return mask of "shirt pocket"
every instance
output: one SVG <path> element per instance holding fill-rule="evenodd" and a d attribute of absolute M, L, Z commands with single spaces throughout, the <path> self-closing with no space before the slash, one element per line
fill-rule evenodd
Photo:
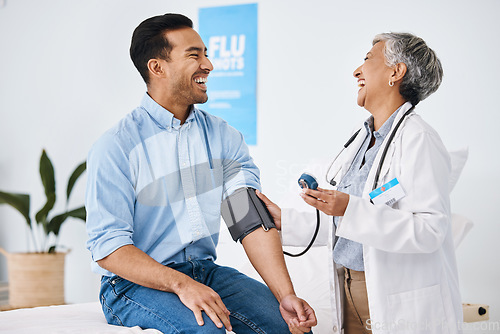
<path fill-rule="evenodd" d="M 387 296 L 387 303 L 388 307 L 387 314 L 387 323 L 394 327 L 394 333 L 402 333 L 442 334 L 449 333 L 446 327 L 446 321 L 440 285 L 435 285 L 427 287 L 413 290 Z"/>
<path fill-rule="evenodd" d="M 207 193 L 213 192 L 215 190 L 220 190 L 223 184 L 223 170 L 219 160 L 214 160 L 212 164 L 208 163 L 198 164 L 193 168 L 196 182 L 196 192 L 197 196 Z"/>
<path fill-rule="evenodd" d="M 203 235 L 204 237 L 218 233 L 220 226 L 220 211 L 222 199 L 223 170 L 221 164 L 214 163 L 213 168 L 208 168 L 208 165 L 203 168 L 196 169 L 197 198 L 202 212 L 205 224 L 207 229 Z"/>

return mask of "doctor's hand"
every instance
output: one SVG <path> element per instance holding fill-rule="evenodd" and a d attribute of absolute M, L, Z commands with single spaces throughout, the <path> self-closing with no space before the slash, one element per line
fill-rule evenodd
<path fill-rule="evenodd" d="M 295 334 L 299 334 L 306 333 L 310 332 L 311 328 L 317 324 L 316 316 L 314 311 L 308 303 L 302 299 L 294 295 L 287 295 L 281 299 L 280 306 L 279 308 L 283 318 L 288 325 L 291 333 Z"/>
<path fill-rule="evenodd" d="M 281 209 L 274 203 L 258 190 L 254 190 L 259 198 L 263 201 L 271 215 L 278 230 L 281 230 Z"/>
<path fill-rule="evenodd" d="M 335 190 L 329 190 L 323 189 L 318 187 L 317 190 L 307 189 L 302 189 L 300 195 L 306 203 L 312 206 L 328 215 L 335 216 L 343 216 L 347 207 L 349 200 L 349 195 Z"/>

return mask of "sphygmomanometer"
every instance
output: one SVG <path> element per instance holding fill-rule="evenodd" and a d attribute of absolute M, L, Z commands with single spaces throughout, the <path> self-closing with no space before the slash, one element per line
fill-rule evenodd
<path fill-rule="evenodd" d="M 273 220 L 267 208 L 260 198 L 255 194 L 255 189 L 251 188 L 240 188 L 235 191 L 222 202 L 221 209 L 222 216 L 227 226 L 231 236 L 234 241 L 241 241 L 250 233 L 261 227 L 266 231 L 272 228 L 276 228 Z M 318 184 L 315 178 L 311 175 L 303 173 L 299 180 L 299 185 L 303 188 L 317 189 Z M 309 245 L 301 252 L 297 254 L 293 254 L 286 252 L 283 254 L 293 257 L 297 257 L 303 255 L 310 249 L 316 238 L 319 230 L 320 225 L 319 210 L 317 210 L 317 225 L 312 239 Z"/>
<path fill-rule="evenodd" d="M 246 236 L 257 229 L 261 227 L 266 231 L 272 228 L 276 228 L 273 220 L 264 203 L 257 196 L 254 188 L 240 188 L 235 191 L 222 202 L 221 213 L 224 220 L 234 241 L 240 241 Z"/>

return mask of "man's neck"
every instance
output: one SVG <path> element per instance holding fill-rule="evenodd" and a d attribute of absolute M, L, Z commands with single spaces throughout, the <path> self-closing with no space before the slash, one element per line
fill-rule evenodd
<path fill-rule="evenodd" d="M 180 120 L 180 123 L 183 124 L 188 117 L 192 106 L 183 104 L 176 103 L 175 99 L 168 97 L 153 89 L 148 89 L 148 93 L 151 98 L 161 106 L 173 114 L 176 119 Z"/>

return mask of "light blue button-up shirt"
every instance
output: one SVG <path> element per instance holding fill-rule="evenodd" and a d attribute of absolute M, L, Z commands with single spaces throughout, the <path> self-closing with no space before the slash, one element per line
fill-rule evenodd
<path fill-rule="evenodd" d="M 371 170 L 376 156 L 385 138 L 390 131 L 395 118 L 399 110 L 392 114 L 380 128 L 378 131 L 373 131 L 373 117 L 370 117 L 364 124 L 367 133 L 366 137 L 347 172 L 341 180 L 338 186 L 337 190 L 353 196 L 361 197 L 370 171 Z M 358 271 L 364 271 L 363 253 L 362 244 L 343 238 L 337 238 L 333 252 L 333 257 L 335 262 L 342 265 L 347 268 Z M 374 144 L 370 149 L 369 145 L 373 136 L 375 140 Z M 334 221 L 337 226 L 339 217 L 334 217 Z"/>
<path fill-rule="evenodd" d="M 242 135 L 223 120 L 193 107 L 184 125 L 146 93 L 140 106 L 103 135 L 93 146 L 89 153 L 87 163 L 87 185 L 86 200 L 88 241 L 87 248 L 91 251 L 93 271 L 109 277 L 113 274 L 99 267 L 95 261 L 102 259 L 124 245 L 134 245 L 164 265 L 196 259 L 215 259 L 220 225 L 220 208 L 222 199 L 240 187 L 251 187 L 260 190 L 259 171 L 250 156 Z"/>

